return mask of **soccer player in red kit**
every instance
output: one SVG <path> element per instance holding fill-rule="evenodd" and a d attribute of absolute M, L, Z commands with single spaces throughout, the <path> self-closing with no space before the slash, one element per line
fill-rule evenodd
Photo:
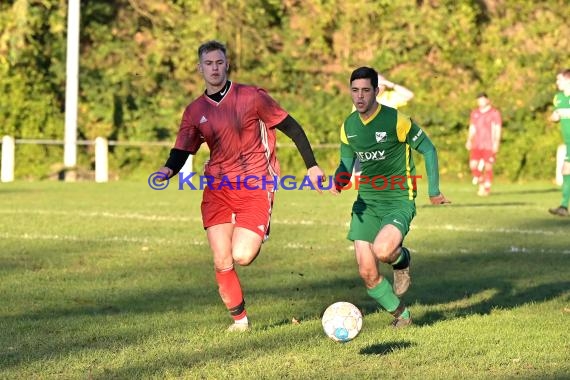
<path fill-rule="evenodd" d="M 208 41 L 198 48 L 198 70 L 204 79 L 206 91 L 185 108 L 175 144 L 165 165 L 159 169 L 168 179 L 179 172 L 190 154 L 195 154 L 203 142 L 209 146 L 210 158 L 205 167 L 205 176 L 213 177 L 213 182 L 204 189 L 201 207 L 203 224 L 213 256 L 216 280 L 221 298 L 234 320 L 228 331 L 242 331 L 250 329 L 242 289 L 234 264 L 246 266 L 252 263 L 259 253 L 262 242 L 268 237 L 274 190 L 271 180 L 280 174 L 279 164 L 275 152 L 277 128 L 294 141 L 307 167 L 309 178 L 314 188 L 320 192 L 319 183 L 325 175 L 317 164 L 310 144 L 302 127 L 261 88 L 232 82 L 228 78 L 229 63 L 224 45 L 217 41 Z"/>
<path fill-rule="evenodd" d="M 469 130 L 466 146 L 470 153 L 469 163 L 473 178 L 473 184 L 479 184 L 478 196 L 489 196 L 493 177 L 493 168 L 499 148 L 501 136 L 502 120 L 500 112 L 492 106 L 488 97 L 484 92 L 477 95 L 478 107 L 471 112 Z"/>

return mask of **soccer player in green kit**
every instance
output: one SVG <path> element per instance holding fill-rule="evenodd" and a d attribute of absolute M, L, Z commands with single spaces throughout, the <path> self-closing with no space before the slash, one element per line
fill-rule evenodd
<path fill-rule="evenodd" d="M 561 216 L 569 216 L 568 208 L 570 199 L 570 69 L 566 69 L 558 74 L 556 83 L 560 91 L 555 96 L 553 102 L 555 108 L 551 116 L 551 120 L 555 122 L 560 122 L 560 124 L 563 140 L 566 147 L 566 154 L 562 168 L 563 183 L 562 184 L 562 199 L 559 207 L 549 209 L 550 214 Z"/>
<path fill-rule="evenodd" d="M 406 292 L 410 284 L 410 251 L 402 245 L 416 211 L 415 202 L 416 191 L 415 180 L 415 168 L 410 147 L 424 155 L 429 184 L 429 194 L 432 205 L 450 203 L 440 191 L 437 155 L 436 149 L 424 131 L 409 118 L 395 109 L 378 103 L 376 99 L 379 93 L 377 71 L 368 67 L 360 67 L 351 73 L 350 86 L 352 100 L 357 110 L 347 117 L 341 128 L 340 164 L 335 173 L 335 183 L 330 192 L 337 194 L 345 187 L 350 186 L 350 178 L 356 157 L 361 161 L 362 175 L 354 181 L 359 193 L 352 207 L 352 216 L 348 237 L 354 244 L 359 273 L 367 289 L 368 295 L 375 300 L 395 318 L 391 325 L 397 328 L 408 326 L 412 321 L 410 311 L 399 298 Z M 379 262 L 390 264 L 394 270 L 394 287 L 380 273 L 378 267 Z"/>

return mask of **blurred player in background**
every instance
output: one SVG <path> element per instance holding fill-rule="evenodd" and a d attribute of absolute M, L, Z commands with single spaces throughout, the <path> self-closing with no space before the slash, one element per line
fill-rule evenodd
<path fill-rule="evenodd" d="M 410 251 L 402 245 L 416 211 L 415 165 L 411 153 L 411 147 L 424 156 L 428 180 L 428 193 L 432 204 L 450 203 L 439 190 L 439 175 L 436 149 L 424 131 L 407 116 L 392 108 L 378 103 L 377 98 L 379 91 L 377 71 L 368 67 L 361 67 L 352 72 L 350 79 L 350 87 L 352 100 L 357 112 L 352 112 L 343 123 L 340 134 L 340 163 L 335 174 L 335 185 L 330 192 L 338 195 L 344 185 L 348 186 L 356 157 L 363 163 L 361 177 L 355 180 L 359 187 L 357 198 L 352 207 L 352 216 L 348 237 L 354 243 L 355 253 L 360 275 L 367 289 L 368 295 L 395 317 L 391 325 L 397 328 L 406 326 L 412 323 L 410 312 L 399 298 L 407 291 L 410 285 Z M 378 262 L 390 264 L 394 272 L 394 287 L 379 271 Z"/>
<path fill-rule="evenodd" d="M 252 263 L 259 253 L 262 243 L 268 236 L 274 193 L 260 178 L 278 176 L 280 172 L 275 150 L 277 129 L 283 132 L 295 142 L 308 170 L 308 175 L 315 189 L 319 189 L 318 185 L 324 174 L 317 164 L 310 144 L 302 127 L 261 88 L 235 83 L 228 79 L 229 63 L 224 45 L 216 41 L 208 41 L 198 48 L 198 70 L 204 79 L 206 88 L 204 93 L 187 106 L 184 112 L 175 144 L 166 163 L 158 170 L 168 179 L 180 171 L 190 154 L 195 154 L 204 141 L 209 146 L 210 158 L 205 168 L 205 175 L 215 178 L 213 184 L 204 189 L 201 207 L 203 224 L 213 256 L 215 276 L 221 298 L 234 321 L 228 331 L 244 331 L 250 329 L 242 289 L 234 264 L 246 266 Z"/>
<path fill-rule="evenodd" d="M 378 73 L 378 80 L 379 94 L 377 98 L 377 102 L 383 105 L 385 105 L 396 109 L 400 107 L 404 106 L 414 97 L 414 93 L 407 88 L 399 84 L 397 84 L 387 79 L 382 75 Z"/>
<path fill-rule="evenodd" d="M 493 179 L 493 167 L 500 144 L 502 125 L 502 120 L 500 112 L 490 104 L 491 102 L 486 93 L 481 93 L 477 95 L 477 101 L 478 107 L 471 112 L 470 116 L 468 137 L 467 138 L 466 147 L 470 154 L 469 160 L 469 164 L 473 179 L 473 184 L 479 185 L 478 196 L 485 196 L 489 195 Z"/>
<path fill-rule="evenodd" d="M 564 143 L 566 147 L 566 154 L 564 158 L 564 162 L 561 169 L 563 179 L 562 184 L 562 199 L 559 207 L 550 209 L 549 212 L 554 215 L 565 216 L 569 215 L 568 209 L 570 197 L 570 69 L 566 69 L 559 73 L 556 81 L 559 91 L 555 96 L 553 101 L 554 109 L 550 119 L 555 122 L 559 122 Z"/>

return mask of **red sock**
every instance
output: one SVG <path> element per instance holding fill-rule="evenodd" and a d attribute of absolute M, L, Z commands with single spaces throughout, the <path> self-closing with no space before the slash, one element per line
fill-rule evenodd
<path fill-rule="evenodd" d="M 479 179 L 481 177 L 482 173 L 479 169 L 475 168 L 476 169 L 472 169 L 471 172 L 473 177 Z"/>
<path fill-rule="evenodd" d="M 234 320 L 238 320 L 246 316 L 245 303 L 241 286 L 237 273 L 233 266 L 232 267 L 219 271 L 215 273 L 219 289 L 219 294 Z"/>

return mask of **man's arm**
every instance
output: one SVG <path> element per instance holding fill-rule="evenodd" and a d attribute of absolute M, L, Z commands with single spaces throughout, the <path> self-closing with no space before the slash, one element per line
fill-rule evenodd
<path fill-rule="evenodd" d="M 493 153 L 497 153 L 499 150 L 502 128 L 502 119 L 501 115 L 499 111 L 495 109 L 494 112 L 495 112 L 495 116 L 491 124 L 492 140 L 492 147 Z"/>
<path fill-rule="evenodd" d="M 340 193 L 343 188 L 350 183 L 351 178 L 355 163 L 355 154 L 351 147 L 343 142 L 341 142 L 340 151 L 340 160 L 339 165 L 335 171 L 334 178 L 334 186 L 332 186 L 330 191 L 334 194 Z"/>
<path fill-rule="evenodd" d="M 496 153 L 499 151 L 501 136 L 502 125 L 499 123 L 492 123 L 492 136 L 493 152 Z"/>
<path fill-rule="evenodd" d="M 177 174 L 181 170 L 189 156 L 190 156 L 191 152 L 190 152 L 175 148 L 172 148 L 169 157 L 163 167 L 161 167 L 158 171 L 165 174 L 166 178 L 170 178 Z"/>
<path fill-rule="evenodd" d="M 476 132 L 475 127 L 472 123 L 471 125 L 470 123 L 469 128 L 467 140 L 465 145 L 467 150 L 470 151 L 472 147 L 472 141 L 474 136 Z"/>
<path fill-rule="evenodd" d="M 324 173 L 318 165 L 309 141 L 303 129 L 295 119 L 288 114 L 280 123 L 275 126 L 275 128 L 281 131 L 291 139 L 295 144 L 303 159 L 307 169 L 309 177 L 315 189 L 320 193 L 323 192 L 319 186 L 325 178 Z"/>
<path fill-rule="evenodd" d="M 379 86 L 383 86 L 387 89 L 393 91 L 398 94 L 399 98 L 401 98 L 402 102 L 406 103 L 410 101 L 414 96 L 413 92 L 407 88 L 401 85 L 391 81 L 382 76 L 379 76 Z"/>
<path fill-rule="evenodd" d="M 164 181 L 165 180 L 174 176 L 181 170 L 189 156 L 196 153 L 204 140 L 199 131 L 196 127 L 192 125 L 189 114 L 188 107 L 184 112 L 182 118 L 176 140 L 174 147 L 171 149 L 169 157 L 164 165 L 158 171 L 165 175 Z"/>
<path fill-rule="evenodd" d="M 450 203 L 441 192 L 439 188 L 439 172 L 437 150 L 429 138 L 416 124 L 412 122 L 412 126 L 407 136 L 406 141 L 410 146 L 424 156 L 426 171 L 428 178 L 428 195 L 432 204 L 439 204 Z M 412 137 L 421 136 L 414 141 Z"/>
<path fill-rule="evenodd" d="M 284 120 L 274 127 L 279 130 L 289 137 L 294 142 L 304 161 L 307 169 L 317 165 L 315 157 L 309 141 L 303 129 L 295 119 L 289 115 L 287 115 Z"/>

